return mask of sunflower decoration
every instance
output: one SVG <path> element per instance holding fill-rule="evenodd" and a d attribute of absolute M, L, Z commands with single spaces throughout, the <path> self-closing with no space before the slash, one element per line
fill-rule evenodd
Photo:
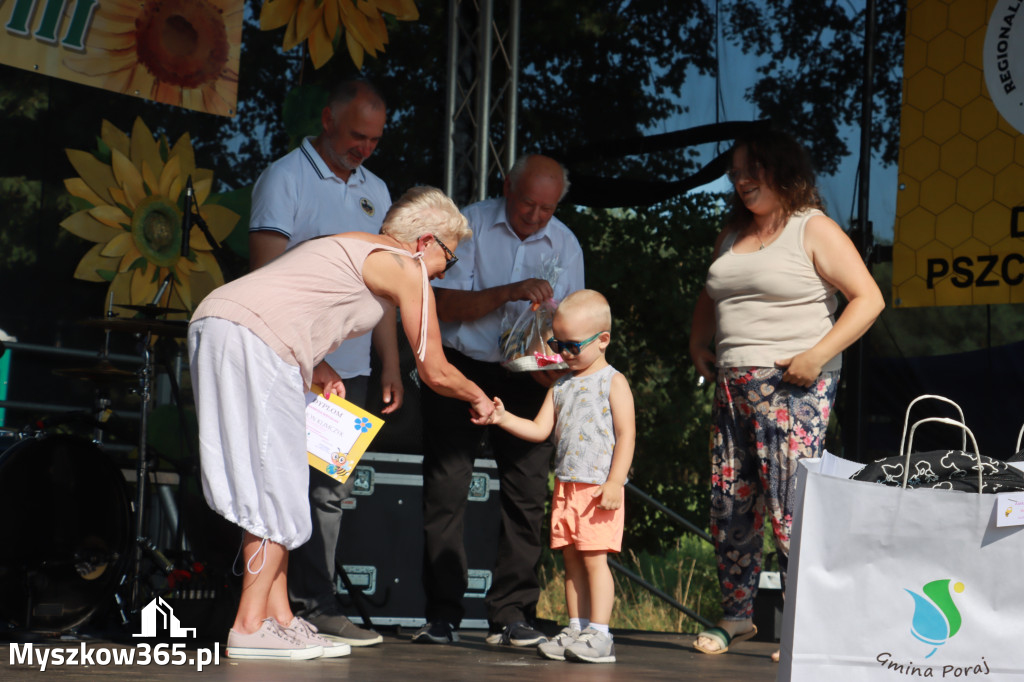
<path fill-rule="evenodd" d="M 212 114 L 231 116 L 235 114 L 244 4 L 241 0 L 105 0 L 97 6 L 86 41 L 84 54 L 64 56 L 64 65 L 76 73 L 95 79 L 100 87 Z"/>
<path fill-rule="evenodd" d="M 224 282 L 223 274 L 202 231 L 196 227 L 190 231 L 187 256 L 182 256 L 182 212 L 180 200 L 189 178 L 193 180 L 195 203 L 213 238 L 220 243 L 230 234 L 240 216 L 224 207 L 206 202 L 210 195 L 213 178 L 212 170 L 197 168 L 189 135 L 185 132 L 172 147 L 164 135 L 156 140 L 141 118 L 136 118 L 130 137 L 105 120 L 102 124 L 98 154 L 72 149 L 64 150 L 79 176 L 63 181 L 79 210 L 60 223 L 63 228 L 79 237 L 95 243 L 79 263 L 73 276 L 84 281 L 109 282 L 107 300 L 116 305 L 142 305 L 154 303 L 164 307 L 191 310 L 207 293 Z M 172 280 L 159 301 L 154 300 L 168 274 Z"/>
<path fill-rule="evenodd" d="M 382 13 L 387 13 L 402 21 L 414 21 L 420 18 L 414 0 L 265 0 L 260 15 L 260 29 L 266 31 L 287 26 L 282 46 L 285 52 L 306 40 L 313 65 L 318 69 L 331 58 L 343 34 L 348 51 L 356 67 L 362 69 L 364 52 L 374 57 L 385 50 L 388 39 L 386 23 Z"/>

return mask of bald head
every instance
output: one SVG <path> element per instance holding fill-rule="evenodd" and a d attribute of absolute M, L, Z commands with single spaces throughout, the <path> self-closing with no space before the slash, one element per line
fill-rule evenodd
<path fill-rule="evenodd" d="M 612 323 L 610 306 L 605 296 L 595 290 L 583 289 L 572 293 L 559 304 L 555 315 L 578 329 L 583 338 L 602 331 L 610 331 Z"/>
<path fill-rule="evenodd" d="M 506 201 L 506 214 L 512 229 L 520 239 L 525 239 L 546 227 L 556 208 L 568 189 L 568 180 L 566 170 L 556 160 L 540 155 L 529 155 L 519 159 L 511 169 L 504 183 L 504 194 Z"/>

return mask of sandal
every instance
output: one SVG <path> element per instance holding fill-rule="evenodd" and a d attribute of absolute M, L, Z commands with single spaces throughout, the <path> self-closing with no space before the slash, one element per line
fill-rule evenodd
<path fill-rule="evenodd" d="M 715 655 L 724 653 L 728 651 L 731 644 L 737 643 L 751 639 L 757 634 L 757 627 L 752 625 L 750 630 L 731 636 L 725 629 L 718 627 L 713 627 L 699 633 L 693 644 L 694 648 L 703 653 L 711 655 Z M 706 647 L 698 646 L 698 641 L 702 636 L 717 641 L 720 646 L 718 649 L 710 649 Z"/>

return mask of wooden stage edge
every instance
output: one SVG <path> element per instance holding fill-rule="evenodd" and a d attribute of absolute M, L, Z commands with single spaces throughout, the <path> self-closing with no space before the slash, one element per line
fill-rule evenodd
<path fill-rule="evenodd" d="M 532 650 L 486 645 L 483 630 L 461 631 L 461 641 L 451 645 L 415 644 L 410 641 L 412 630 L 383 629 L 384 643 L 373 647 L 354 648 L 350 656 L 336 659 L 292 662 L 231 660 L 223 656 L 223 643 L 219 644 L 219 662 L 205 665 L 200 672 L 194 662 L 213 654 L 214 644 L 193 640 L 173 651 L 168 645 L 163 650 L 170 660 L 183 660 L 183 665 L 164 664 L 114 663 L 116 656 L 139 655 L 146 647 L 132 642 L 86 638 L 38 639 L 8 635 L 0 640 L 0 679 L 6 681 L 50 679 L 75 681 L 97 679 L 165 682 L 180 680 L 211 682 L 306 682 L 311 680 L 397 682 L 436 680 L 478 682 L 516 679 L 533 682 L 598 682 L 662 680 L 689 680 L 761 682 L 775 681 L 778 666 L 769 659 L 778 643 L 749 641 L 736 644 L 725 655 L 704 655 L 692 649 L 693 635 L 632 631 L 614 631 L 617 663 L 609 664 L 586 664 L 543 660 Z M 66 660 L 74 650 L 78 665 L 55 665 L 52 658 L 41 675 L 39 658 L 52 656 L 58 648 Z M 80 665 L 83 652 L 91 652 L 91 664 Z M 156 644 L 149 644 L 153 658 Z M 34 662 L 26 663 L 29 654 Z"/>

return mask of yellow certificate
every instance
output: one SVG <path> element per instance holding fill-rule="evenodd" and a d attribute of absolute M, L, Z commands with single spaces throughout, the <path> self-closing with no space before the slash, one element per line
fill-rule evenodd
<path fill-rule="evenodd" d="M 344 483 L 384 423 L 382 419 L 333 394 L 328 399 L 324 398 L 321 386 L 313 385 L 312 391 L 306 393 L 306 411 L 307 453 L 309 465 Z"/>

